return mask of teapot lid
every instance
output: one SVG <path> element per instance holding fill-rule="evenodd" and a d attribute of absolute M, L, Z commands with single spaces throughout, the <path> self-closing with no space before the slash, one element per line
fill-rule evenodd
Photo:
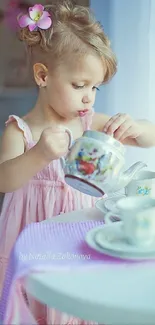
<path fill-rule="evenodd" d="M 106 143 L 107 144 L 112 146 L 116 148 L 115 149 L 119 150 L 120 152 L 124 154 L 125 152 L 125 146 L 120 142 L 113 137 L 109 135 L 105 134 L 107 133 L 92 130 L 88 130 L 83 133 L 84 138 L 85 137 L 91 138 L 101 141 L 105 141 Z"/>

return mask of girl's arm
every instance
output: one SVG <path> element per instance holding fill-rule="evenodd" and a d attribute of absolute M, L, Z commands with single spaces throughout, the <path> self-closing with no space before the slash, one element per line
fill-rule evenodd
<path fill-rule="evenodd" d="M 26 184 L 34 175 L 45 167 L 49 162 L 41 153 L 37 144 L 31 149 L 24 153 L 24 146 L 25 148 L 23 133 L 16 127 L 16 122 L 8 125 L 3 134 L 1 142 L 0 159 L 0 192 L 5 193 L 14 191 Z"/>

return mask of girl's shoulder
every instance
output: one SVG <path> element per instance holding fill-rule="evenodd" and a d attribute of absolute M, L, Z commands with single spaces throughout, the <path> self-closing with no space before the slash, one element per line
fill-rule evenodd
<path fill-rule="evenodd" d="M 6 127 L 3 132 L 1 140 L 0 157 L 0 161 L 1 163 L 7 160 L 13 159 L 14 158 L 24 153 L 24 147 L 25 147 L 23 134 L 22 130 L 18 127 L 16 120 L 12 118 L 13 119 L 9 118 L 6 123 Z"/>
<path fill-rule="evenodd" d="M 26 121 L 26 118 L 24 117 L 19 117 L 15 115 L 10 115 L 7 121 L 5 122 L 6 128 L 7 130 L 8 126 L 12 127 L 10 126 L 14 127 L 14 128 L 17 132 L 22 134 L 23 138 L 25 143 L 28 143 L 32 141 L 32 134 L 30 129 Z"/>

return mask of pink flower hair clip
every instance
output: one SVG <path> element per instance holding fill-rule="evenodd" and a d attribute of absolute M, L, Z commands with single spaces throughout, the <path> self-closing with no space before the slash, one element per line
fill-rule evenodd
<path fill-rule="evenodd" d="M 21 28 L 28 27 L 30 31 L 34 31 L 38 30 L 38 28 L 46 30 L 47 29 L 52 26 L 52 20 L 50 17 L 50 16 L 49 12 L 45 11 L 43 6 L 41 4 L 37 4 L 32 7 L 29 8 L 28 14 L 24 15 L 20 14 L 18 17 L 18 21 L 19 25 Z"/>

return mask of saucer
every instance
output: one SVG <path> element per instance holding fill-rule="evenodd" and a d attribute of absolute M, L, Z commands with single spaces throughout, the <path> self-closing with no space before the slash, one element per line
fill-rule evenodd
<path fill-rule="evenodd" d="M 114 196 L 113 194 L 113 196 L 106 198 L 101 199 L 96 201 L 95 206 L 96 208 L 105 214 L 112 211 L 113 214 L 118 214 L 119 212 L 117 208 L 116 209 L 116 204 L 118 200 L 124 197 L 127 197 L 124 195 L 118 195 Z M 111 218 L 113 222 L 121 220 L 118 217 L 114 216 Z"/>
<path fill-rule="evenodd" d="M 122 222 L 118 222 L 110 225 L 106 225 L 95 228 L 94 228 L 87 233 L 86 237 L 86 241 L 89 246 L 95 250 L 106 255 L 123 259 L 138 260 L 151 259 L 155 259 L 155 242 L 153 246 L 147 247 L 140 247 L 132 245 L 129 244 L 123 235 L 121 228 Z"/>

